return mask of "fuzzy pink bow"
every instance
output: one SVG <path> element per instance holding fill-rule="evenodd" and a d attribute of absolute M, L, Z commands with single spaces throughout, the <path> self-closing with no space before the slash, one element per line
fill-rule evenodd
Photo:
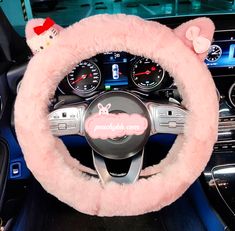
<path fill-rule="evenodd" d="M 193 47 L 196 53 L 200 54 L 206 52 L 209 48 L 211 44 L 210 40 L 200 35 L 200 28 L 196 26 L 190 26 L 186 32 L 186 38 L 191 41 L 192 41 Z"/>

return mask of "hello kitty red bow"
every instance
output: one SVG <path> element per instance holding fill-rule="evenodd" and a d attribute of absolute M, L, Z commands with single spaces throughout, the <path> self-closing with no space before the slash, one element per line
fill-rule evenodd
<path fill-rule="evenodd" d="M 54 25 L 55 23 L 51 18 L 47 17 L 44 22 L 43 25 L 39 26 L 33 28 L 35 33 L 38 35 L 39 35 L 46 31 Z"/>
<path fill-rule="evenodd" d="M 200 28 L 195 26 L 190 26 L 186 32 L 186 38 L 191 41 L 192 41 L 193 47 L 196 53 L 200 54 L 206 52 L 209 48 L 211 44 L 210 40 L 206 38 L 201 35 L 200 34 Z"/>

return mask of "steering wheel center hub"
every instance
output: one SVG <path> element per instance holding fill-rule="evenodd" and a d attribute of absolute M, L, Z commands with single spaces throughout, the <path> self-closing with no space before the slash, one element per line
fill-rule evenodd
<path fill-rule="evenodd" d="M 122 91 L 114 91 L 105 93 L 95 99 L 89 106 L 85 115 L 85 136 L 88 142 L 94 151 L 107 158 L 114 159 L 124 159 L 132 156 L 138 153 L 144 146 L 147 141 L 150 134 L 150 118 L 147 109 L 142 101 L 134 95 L 130 93 Z"/>

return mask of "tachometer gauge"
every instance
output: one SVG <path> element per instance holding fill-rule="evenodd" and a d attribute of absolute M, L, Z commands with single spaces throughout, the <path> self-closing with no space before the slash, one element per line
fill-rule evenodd
<path fill-rule="evenodd" d="M 218 60 L 221 56 L 222 54 L 222 50 L 220 46 L 216 45 L 211 45 L 211 47 L 209 49 L 208 54 L 206 60 L 210 62 L 214 62 Z"/>
<path fill-rule="evenodd" d="M 160 84 L 164 78 L 165 72 L 161 66 L 157 63 L 154 63 L 151 59 L 143 58 L 139 58 L 134 64 L 131 71 L 131 77 L 134 84 L 138 87 L 143 90 L 152 90 Z"/>
<path fill-rule="evenodd" d="M 97 65 L 94 63 L 90 61 L 85 60 L 78 64 L 67 77 L 68 82 L 70 86 L 77 94 L 82 95 L 90 93 L 94 91 L 99 86 L 101 79 L 101 74 L 99 69 Z"/>

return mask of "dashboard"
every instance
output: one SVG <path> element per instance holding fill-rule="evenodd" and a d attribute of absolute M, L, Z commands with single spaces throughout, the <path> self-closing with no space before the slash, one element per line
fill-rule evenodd
<path fill-rule="evenodd" d="M 224 73 L 224 68 L 229 71 L 230 75 L 231 74 L 235 72 L 235 31 L 217 31 L 214 36 L 214 40 L 209 50 L 208 55 L 205 61 L 208 66 L 208 68 L 212 70 L 212 73 L 217 75 L 218 74 Z"/>
<path fill-rule="evenodd" d="M 235 106 L 235 83 L 234 79 L 235 71 L 235 30 L 230 30 L 228 31 L 218 31 L 215 33 L 214 40 L 209 50 L 208 55 L 205 61 L 212 74 L 219 93 L 220 95 L 220 99 L 224 99 L 231 108 L 232 110 Z M 226 116 L 226 112 L 230 110 L 221 110 L 221 114 Z"/>
<path fill-rule="evenodd" d="M 75 68 L 62 80 L 58 87 L 59 92 L 63 94 L 74 94 L 83 97 L 89 97 L 101 91 L 119 90 L 122 89 L 135 90 L 141 92 L 147 92 L 145 93 L 156 91 L 163 88 L 168 88 L 172 85 L 173 81 L 167 72 L 158 64 L 149 59 L 143 57 L 135 56 L 125 52 L 106 52 L 108 53 L 103 53 L 77 64 Z"/>
<path fill-rule="evenodd" d="M 205 181 L 209 190 L 210 196 L 217 201 L 219 211 L 224 206 L 230 211 L 227 213 L 235 215 L 235 199 L 234 195 L 235 181 L 235 164 L 230 164 L 235 162 L 234 154 L 235 148 L 235 30 L 223 31 L 216 31 L 213 42 L 208 52 L 205 62 L 211 73 L 217 89 L 219 105 L 220 104 L 218 140 L 215 145 L 212 157 L 204 172 Z M 105 91 L 125 89 L 137 92 L 135 93 L 145 94 L 148 98 L 153 96 L 155 101 L 162 96 L 169 99 L 171 97 L 179 102 L 181 99 L 177 91 L 177 87 L 174 83 L 172 77 L 158 64 L 149 59 L 142 57 L 132 55 L 125 52 L 107 52 L 83 61 L 76 66 L 61 82 L 58 88 L 59 94 L 65 95 L 69 94 L 73 94 L 85 99 L 90 97 L 100 92 Z M 157 94 L 160 92 L 164 94 Z"/>
<path fill-rule="evenodd" d="M 234 197 L 235 183 L 235 120 L 235 32 L 233 22 L 235 16 L 213 16 L 212 18 L 218 29 L 214 35 L 214 39 L 205 62 L 213 76 L 213 79 L 217 88 L 220 107 L 220 111 L 218 140 L 214 147 L 213 155 L 203 174 L 203 178 L 205 181 L 205 188 L 212 203 L 227 222 L 231 223 L 230 216 L 234 220 L 235 208 L 235 195 Z M 108 52 L 94 56 L 77 64 L 75 68 L 61 81 L 56 92 L 55 98 L 62 98 L 61 102 L 69 96 L 71 101 L 86 100 L 94 97 L 101 92 L 115 90 L 126 90 L 133 91 L 142 96 L 151 97 L 155 100 L 174 98 L 173 99 L 181 98 L 177 94 L 177 87 L 174 83 L 172 78 L 159 64 L 148 59 L 123 52 Z M 11 165 L 17 163 L 21 163 L 22 169 L 26 169 L 24 162 L 21 158 L 21 152 L 15 138 L 12 134 L 13 129 L 7 129 L 5 124 L 8 124 L 12 114 L 15 97 L 17 93 L 17 86 L 20 86 L 20 82 L 27 66 L 27 62 L 25 65 L 12 66 L 7 73 L 6 85 L 10 90 L 7 103 L 3 99 L 3 107 L 7 104 L 2 120 L 2 134 L 7 130 L 6 140 L 9 140 L 9 149 L 11 153 Z M 174 137 L 162 138 L 160 134 L 158 137 L 153 137 L 146 146 L 146 154 L 145 167 L 150 165 L 154 162 L 158 162 L 168 150 L 169 140 L 173 142 Z M 91 157 L 87 155 L 86 141 L 79 137 L 64 137 L 63 141 L 68 144 L 71 155 L 79 159 L 89 167 L 92 163 Z M 185 18 L 175 20 L 169 18 L 162 22 L 174 28 L 179 25 L 179 20 L 185 21 Z M 11 176 L 10 179 L 22 179 L 17 176 Z M 156 148 L 158 152 L 155 156 Z M 5 86 L 1 83 L 0 87 Z M 78 147 L 80 151 L 78 155 Z M 225 28 L 229 30 L 222 30 Z"/>
<path fill-rule="evenodd" d="M 118 90 L 130 90 L 150 95 L 157 92 L 166 90 L 165 91 L 164 95 L 173 95 L 172 90 L 177 88 L 174 84 L 173 79 L 160 65 L 147 58 L 137 56 L 124 52 L 106 52 L 95 56 L 76 65 L 72 71 L 59 83 L 57 94 L 60 95 L 76 95 L 85 99 L 103 91 Z M 219 100 L 225 99 L 228 107 L 232 110 L 235 108 L 235 80 L 231 77 L 235 75 L 235 31 L 231 30 L 227 31 L 216 31 L 213 42 L 208 52 L 205 62 L 213 76 L 217 89 Z"/>

